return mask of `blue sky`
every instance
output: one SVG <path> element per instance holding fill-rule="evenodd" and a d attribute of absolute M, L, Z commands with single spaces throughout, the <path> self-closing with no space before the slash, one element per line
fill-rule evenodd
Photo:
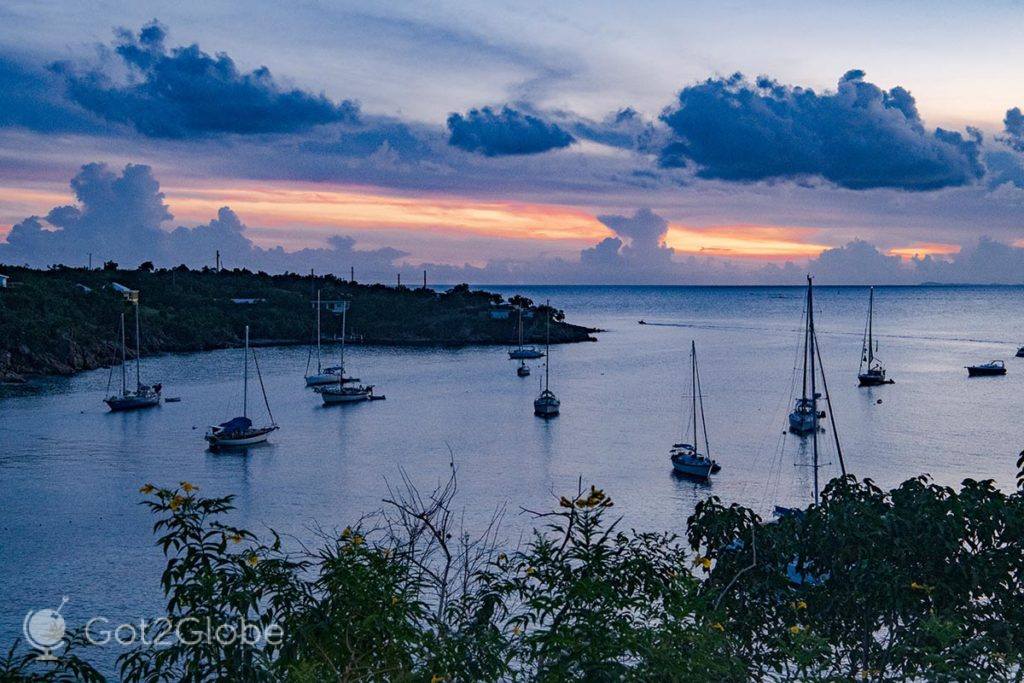
<path fill-rule="evenodd" d="M 111 186 L 130 163 L 148 166 L 147 202 L 162 202 L 163 211 L 146 215 L 150 236 L 217 222 L 220 206 L 231 206 L 245 241 L 257 250 L 245 258 L 270 260 L 269 251 L 350 249 L 346 257 L 384 270 L 427 265 L 469 278 L 538 277 L 537 262 L 568 280 L 605 280 L 624 271 L 630 281 L 682 281 L 774 277 L 787 260 L 802 267 L 808 259 L 861 238 L 877 249 L 883 279 L 920 278 L 930 266 L 906 261 L 914 253 L 963 263 L 986 235 L 1016 254 L 1024 178 L 1020 131 L 1003 130 L 1007 111 L 1024 104 L 1022 13 L 1013 3 L 685 3 L 299 3 L 230 3 L 213 0 L 200 3 L 5 3 L 0 9 L 0 79 L 9 84 L 0 106 L 0 230 L 10 233 L 0 258 L 45 262 L 97 236 L 50 210 L 71 203 L 85 216 L 90 200 L 67 186 L 85 164 L 106 163 Z M 666 225 L 645 244 L 612 227 L 641 210 L 652 210 Z M 613 257 L 599 269 L 588 250 L 597 244 Z M 189 248 L 178 244 L 172 258 L 190 258 Z M 107 216 L 132 207 L 103 207 Z"/>

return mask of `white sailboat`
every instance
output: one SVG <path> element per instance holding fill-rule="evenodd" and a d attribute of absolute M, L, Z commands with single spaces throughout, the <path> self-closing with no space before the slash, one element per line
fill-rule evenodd
<path fill-rule="evenodd" d="M 141 383 L 141 366 L 140 353 L 141 349 L 140 336 L 139 303 L 135 301 L 135 366 L 136 384 L 133 390 L 128 389 L 127 372 L 125 317 L 123 312 L 120 317 L 121 367 L 121 393 L 111 395 L 108 381 L 107 397 L 104 401 L 112 412 L 118 412 L 158 406 L 161 401 L 162 385 L 158 383 L 151 386 Z"/>
<path fill-rule="evenodd" d="M 340 349 L 340 360 L 333 383 L 319 386 L 314 389 L 320 395 L 324 405 L 361 402 L 373 399 L 374 385 L 367 385 L 355 384 L 358 380 L 344 377 L 345 357 L 345 346 L 347 306 L 342 309 L 342 325 Z"/>
<path fill-rule="evenodd" d="M 522 307 L 518 307 L 518 346 L 508 351 L 509 359 L 517 360 L 538 359 L 546 355 L 533 346 L 524 346 L 524 333 L 523 312 Z M 524 375 L 520 370 L 526 365 L 521 362 L 519 376 L 529 376 L 529 368 Z"/>
<path fill-rule="evenodd" d="M 248 416 L 248 402 L 249 328 L 247 324 L 245 331 L 243 375 L 243 407 L 242 416 L 234 418 L 218 425 L 211 426 L 204 437 L 210 445 L 211 450 L 218 450 L 222 448 L 234 448 L 247 446 L 265 442 L 270 434 L 279 428 L 273 418 L 263 384 L 261 375 L 255 353 L 252 354 L 266 409 L 270 420 L 270 425 L 256 427 Z"/>
<path fill-rule="evenodd" d="M 874 355 L 877 350 L 877 343 L 873 339 L 873 311 L 874 289 L 872 286 L 869 293 L 869 302 L 868 315 L 862 347 L 861 361 L 858 373 L 859 386 L 876 386 L 895 383 L 893 379 L 887 379 L 885 367 Z"/>
<path fill-rule="evenodd" d="M 323 367 L 321 351 L 321 318 L 322 306 L 320 289 L 318 289 L 316 303 L 316 372 L 309 373 L 310 359 L 307 359 L 307 365 L 305 377 L 306 386 L 318 386 L 328 384 L 358 382 L 358 378 L 344 377 L 343 368 L 338 366 Z"/>
<path fill-rule="evenodd" d="M 703 405 L 703 399 L 699 374 L 696 357 L 695 342 L 691 340 L 691 368 L 693 444 L 679 443 L 673 444 L 670 455 L 673 468 L 677 473 L 690 477 L 702 480 L 708 479 L 711 474 L 719 471 L 720 467 L 710 456 L 710 450 Z M 702 454 L 698 447 L 698 416 L 700 426 L 703 430 L 704 442 L 704 450 Z"/>
<path fill-rule="evenodd" d="M 825 411 L 818 411 L 817 402 L 821 397 L 816 388 L 816 365 L 817 345 L 814 324 L 813 299 L 813 290 L 812 277 L 808 275 L 807 280 L 808 284 L 806 304 L 807 308 L 807 320 L 804 333 L 802 396 L 796 399 L 793 411 L 789 415 L 789 431 L 801 435 L 805 435 L 809 433 L 818 433 L 818 420 L 825 417 Z"/>
<path fill-rule="evenodd" d="M 547 321 L 546 322 L 546 344 L 545 353 L 546 357 L 545 366 L 545 376 L 543 388 L 539 396 L 534 402 L 534 412 L 536 416 L 545 418 L 552 417 L 559 415 L 560 409 L 560 401 L 550 389 L 550 305 L 549 301 L 546 310 Z"/>

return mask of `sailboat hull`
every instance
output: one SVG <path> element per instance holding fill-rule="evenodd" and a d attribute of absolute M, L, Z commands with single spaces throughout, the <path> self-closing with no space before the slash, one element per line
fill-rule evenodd
<path fill-rule="evenodd" d="M 154 395 L 136 396 L 113 396 L 104 400 L 112 412 L 122 412 L 154 407 L 160 404 L 161 398 L 159 394 Z"/>
<path fill-rule="evenodd" d="M 336 375 L 324 373 L 322 374 L 317 374 L 306 376 L 305 381 L 306 386 L 318 386 L 333 383 L 337 383 L 338 379 Z"/>
<path fill-rule="evenodd" d="M 866 373 L 858 375 L 859 386 L 863 387 L 870 386 L 877 386 L 889 384 L 893 384 L 895 380 L 887 379 L 884 374 L 872 373 Z"/>
<path fill-rule="evenodd" d="M 673 470 L 679 474 L 694 479 L 705 480 L 709 479 L 712 472 L 712 464 L 708 461 L 703 462 L 695 461 L 679 458 L 672 458 Z"/>
<path fill-rule="evenodd" d="M 520 349 L 513 349 L 508 351 L 509 359 L 517 360 L 536 359 L 542 358 L 545 354 L 539 350 L 527 348 Z"/>
<path fill-rule="evenodd" d="M 222 436 L 215 434 L 208 434 L 205 438 L 209 443 L 211 449 L 215 450 L 223 448 L 238 448 L 266 442 L 269 436 L 276 428 L 272 427 L 251 430 L 241 433 Z"/>
<path fill-rule="evenodd" d="M 372 387 L 364 387 L 340 388 L 333 387 L 320 389 L 319 391 L 324 405 L 329 405 L 361 402 L 370 400 L 373 396 Z"/>
<path fill-rule="evenodd" d="M 559 415 L 560 409 L 560 403 L 559 399 L 539 398 L 534 401 L 534 414 L 539 417 L 553 417 Z"/>

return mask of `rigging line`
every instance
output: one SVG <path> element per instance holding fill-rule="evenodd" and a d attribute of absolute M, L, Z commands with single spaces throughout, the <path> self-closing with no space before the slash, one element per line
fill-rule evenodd
<path fill-rule="evenodd" d="M 269 403 L 266 393 L 255 349 L 252 349 L 252 355 L 257 375 L 267 411 L 272 425 L 276 425 Z"/>
<path fill-rule="evenodd" d="M 694 357 L 694 366 L 697 388 L 697 394 L 700 400 L 701 420 L 702 429 L 704 434 L 705 448 L 705 453 L 708 458 L 711 456 L 704 409 L 703 402 L 703 394 L 701 386 L 701 381 L 699 372 L 699 368 L 696 362 L 696 354 Z"/>
<path fill-rule="evenodd" d="M 821 359 L 820 348 L 817 344 L 817 340 L 815 338 L 815 349 L 817 352 L 819 368 L 821 369 L 821 374 L 826 401 L 828 408 L 828 414 L 832 428 L 835 445 L 841 469 L 842 475 L 845 477 L 847 473 L 835 421 L 834 412 L 831 402 L 829 392 Z"/>

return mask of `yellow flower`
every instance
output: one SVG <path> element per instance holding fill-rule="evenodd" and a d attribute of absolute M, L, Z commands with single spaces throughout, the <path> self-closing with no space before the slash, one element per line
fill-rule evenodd
<path fill-rule="evenodd" d="M 526 568 L 526 575 L 531 576 L 535 574 L 536 573 L 536 569 L 534 567 L 530 566 Z"/>
<path fill-rule="evenodd" d="M 446 677 L 438 674 L 434 674 L 431 679 L 431 683 L 443 683 L 446 679 Z"/>
<path fill-rule="evenodd" d="M 198 489 L 199 487 L 192 484 L 186 481 L 180 482 L 181 487 L 186 493 L 190 493 Z"/>
<path fill-rule="evenodd" d="M 571 501 L 564 496 L 560 497 L 559 506 L 566 508 L 571 508 L 573 505 Z"/>
<path fill-rule="evenodd" d="M 807 609 L 807 603 L 803 600 L 799 600 L 794 604 L 794 608 L 798 610 L 803 610 Z"/>
<path fill-rule="evenodd" d="M 794 635 L 796 635 L 800 633 L 802 629 L 799 625 L 794 625 L 789 628 L 789 632 Z"/>
<path fill-rule="evenodd" d="M 246 561 L 251 567 L 255 567 L 259 561 L 258 557 L 254 554 L 251 554 L 247 557 Z"/>
<path fill-rule="evenodd" d="M 929 586 L 914 581 L 910 583 L 911 590 L 922 591 L 928 593 L 932 592 L 933 588 Z"/>
<path fill-rule="evenodd" d="M 399 600 L 398 597 L 399 596 L 393 596 L 391 600 L 391 605 L 393 606 L 397 605 Z"/>
<path fill-rule="evenodd" d="M 169 502 L 168 506 L 171 511 L 177 511 L 185 501 L 186 499 L 179 495 L 175 495 Z"/>
<path fill-rule="evenodd" d="M 693 565 L 698 566 L 702 566 L 706 570 L 710 570 L 713 561 L 709 558 L 704 556 L 697 556 L 693 561 Z"/>
<path fill-rule="evenodd" d="M 363 544 L 364 540 L 362 536 L 357 534 L 353 537 L 352 542 L 353 545 L 358 546 Z"/>
<path fill-rule="evenodd" d="M 518 636 L 522 631 L 521 627 L 517 625 L 517 626 L 514 627 L 513 632 L 514 635 Z"/>
<path fill-rule="evenodd" d="M 724 632 L 725 629 L 723 625 L 719 622 L 714 622 L 716 623 L 712 624 L 712 628 L 721 632 Z"/>
<path fill-rule="evenodd" d="M 352 531 L 350 527 L 345 527 L 341 534 L 341 538 L 346 539 L 347 539 L 352 536 Z"/>
<path fill-rule="evenodd" d="M 230 537 L 231 541 L 237 544 L 241 542 L 243 540 L 241 535 L 237 533 L 236 533 L 231 536 Z"/>
<path fill-rule="evenodd" d="M 139 492 L 145 494 L 149 494 L 156 490 L 152 484 L 147 483 L 139 489 Z"/>

